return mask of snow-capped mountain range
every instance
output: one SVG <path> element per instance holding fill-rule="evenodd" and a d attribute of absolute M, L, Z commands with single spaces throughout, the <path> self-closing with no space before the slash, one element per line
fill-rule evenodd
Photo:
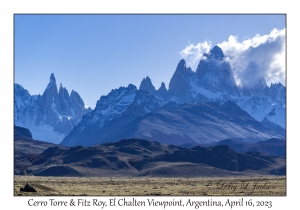
<path fill-rule="evenodd" d="M 26 90 L 19 88 L 19 85 L 15 84 L 15 124 L 21 126 L 23 124 L 52 126 L 52 131 L 65 136 L 61 144 L 68 146 L 81 145 L 94 145 L 109 141 L 117 141 L 121 138 L 143 138 L 156 141 L 172 143 L 172 136 L 176 135 L 177 144 L 183 144 L 185 139 L 189 139 L 187 143 L 209 143 L 227 138 L 234 138 L 239 139 L 243 136 L 249 140 L 250 137 L 257 140 L 262 140 L 273 137 L 285 138 L 286 112 L 286 88 L 281 84 L 273 84 L 269 87 L 262 77 L 254 87 L 241 87 L 236 85 L 230 65 L 226 60 L 221 48 L 215 46 L 211 51 L 203 56 L 195 72 L 188 68 L 183 58 L 178 64 L 169 84 L 169 90 L 163 82 L 160 88 L 156 90 L 148 76 L 141 81 L 139 89 L 130 83 L 127 87 L 122 87 L 112 90 L 107 96 L 101 96 L 94 110 L 90 111 L 84 109 L 84 104 L 79 95 L 72 92 L 69 97 L 65 88 L 60 87 L 59 92 L 55 91 L 56 85 L 54 75 L 50 76 L 50 83 L 42 96 L 30 96 Z M 205 116 L 211 118 L 210 129 L 197 130 L 198 121 L 191 122 L 191 117 L 200 119 Z M 230 118 L 230 114 L 226 111 L 226 118 L 222 115 L 215 115 L 210 108 L 220 109 L 219 113 L 223 113 L 224 106 L 229 100 L 240 107 L 231 104 L 230 109 L 234 117 Z M 201 103 L 203 106 L 195 106 L 201 109 L 210 107 L 208 116 L 202 111 L 192 112 L 195 107 L 191 108 L 196 103 Z M 239 108 L 247 112 L 243 116 L 243 125 L 237 125 L 241 120 L 234 112 Z M 192 129 L 194 134 L 189 136 L 189 130 L 180 132 L 180 120 L 185 122 L 187 129 Z M 186 105 L 190 111 L 180 110 Z M 225 125 L 225 118 L 231 126 Z M 209 131 L 214 138 L 209 139 Z M 34 138 L 35 132 L 31 130 Z M 162 133 L 165 135 L 157 135 L 157 133 Z M 66 109 L 64 104 L 69 104 Z M 166 140 L 169 135 L 170 139 Z"/>
<path fill-rule="evenodd" d="M 18 84 L 14 84 L 14 125 L 20 126 L 28 128 L 32 133 L 34 139 L 36 139 L 54 143 L 60 143 L 62 140 L 73 128 L 81 119 L 82 116 L 92 110 L 85 108 L 84 103 L 80 96 L 76 91 L 72 90 L 69 95 L 68 90 L 60 84 L 59 90 L 58 91 L 56 81 L 54 74 L 51 74 L 50 81 L 42 95 L 30 95 L 28 91 Z"/>
<path fill-rule="evenodd" d="M 195 73 L 185 66 L 185 61 L 181 60 L 178 65 L 176 70 L 170 82 L 169 89 L 170 94 L 180 99 L 184 103 L 193 103 L 203 101 L 207 101 L 224 102 L 228 100 L 231 100 L 237 104 L 254 118 L 259 121 L 267 120 L 280 126 L 285 129 L 286 97 L 286 88 L 281 84 L 272 84 L 269 88 L 262 77 L 253 88 L 240 87 L 235 84 L 231 69 L 229 63 L 224 58 L 222 50 L 216 46 L 211 50 L 209 55 L 205 54 L 205 59 L 200 60 L 199 64 Z"/>

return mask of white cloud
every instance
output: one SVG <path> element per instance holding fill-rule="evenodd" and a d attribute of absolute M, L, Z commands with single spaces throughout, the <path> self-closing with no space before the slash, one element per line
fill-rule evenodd
<path fill-rule="evenodd" d="M 237 36 L 229 36 L 228 40 L 218 44 L 217 45 L 222 49 L 227 61 L 229 61 L 235 78 L 238 85 L 248 86 L 251 87 L 262 77 L 266 80 L 267 84 L 280 82 L 285 86 L 285 29 L 279 30 L 274 28 L 269 34 L 263 35 L 258 34 L 252 38 L 249 38 L 242 41 L 239 41 Z M 180 53 L 182 57 L 186 60 L 187 64 L 195 70 L 194 65 L 198 65 L 199 60 L 202 58 L 203 54 L 208 52 L 212 48 L 212 44 L 209 40 L 196 45 L 190 44 L 183 49 Z"/>
<path fill-rule="evenodd" d="M 285 29 L 280 30 L 274 29 L 268 34 L 262 36 L 258 34 L 252 38 L 239 42 L 238 37 L 234 36 L 230 36 L 227 41 L 223 42 L 217 45 L 223 49 L 224 55 L 228 57 L 236 80 L 238 84 L 248 86 L 252 86 L 262 77 L 266 80 L 267 84 L 280 82 L 285 86 Z"/>

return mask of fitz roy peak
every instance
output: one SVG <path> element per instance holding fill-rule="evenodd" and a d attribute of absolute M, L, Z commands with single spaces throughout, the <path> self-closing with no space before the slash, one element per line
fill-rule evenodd
<path fill-rule="evenodd" d="M 163 82 L 157 91 L 148 76 L 142 80 L 138 90 L 133 84 L 113 90 L 107 95 L 101 97 L 93 111 L 85 115 L 82 119 L 64 139 L 61 144 L 68 146 L 82 145 L 89 146 L 107 142 L 118 141 L 125 138 L 142 138 L 148 140 L 177 145 L 188 144 L 207 144 L 229 138 L 245 141 L 257 141 L 272 138 L 285 138 L 285 120 L 286 88 L 281 84 L 272 84 L 269 88 L 266 84 L 264 79 L 260 79 L 255 87 L 240 87 L 236 85 L 230 65 L 226 59 L 221 48 L 216 46 L 208 53 L 203 55 L 195 72 L 190 68 L 186 66 L 186 62 L 182 59 L 178 64 L 174 74 L 170 81 L 168 90 Z"/>
<path fill-rule="evenodd" d="M 185 60 L 182 59 L 179 63 L 169 85 L 169 93 L 176 97 L 184 103 L 189 103 L 203 101 L 228 100 L 230 95 L 235 96 L 240 96 L 239 90 L 235 84 L 235 81 L 231 70 L 230 65 L 224 58 L 223 52 L 220 48 L 216 46 L 210 52 L 210 54 L 204 54 L 204 59 L 200 60 L 199 64 L 195 73 L 192 69 L 186 66 Z"/>
<path fill-rule="evenodd" d="M 272 84 L 269 88 L 263 78 L 260 78 L 253 87 L 240 87 L 236 85 L 230 65 L 226 60 L 220 47 L 215 46 L 210 52 L 209 54 L 204 54 L 203 59 L 201 59 L 197 68 L 196 73 L 189 68 L 187 68 L 184 60 L 180 61 L 172 78 L 171 77 L 168 93 L 182 103 L 195 103 L 209 101 L 224 103 L 226 101 L 230 100 L 234 102 L 244 110 L 248 112 L 252 117 L 261 122 L 265 122 L 267 121 L 284 129 L 285 129 L 286 97 L 286 88 L 281 84 Z"/>
<path fill-rule="evenodd" d="M 62 139 L 66 136 L 81 119 L 82 116 L 90 111 L 90 108 L 86 109 L 83 101 L 80 96 L 76 91 L 72 90 L 70 94 L 67 89 L 60 84 L 59 90 L 58 91 L 56 81 L 53 72 L 50 77 L 50 81 L 42 95 L 35 95 L 31 96 L 28 91 L 18 84 L 15 84 L 14 105 L 14 124 L 20 126 L 27 128 L 32 132 L 33 138 L 53 143 L 60 143 Z"/>

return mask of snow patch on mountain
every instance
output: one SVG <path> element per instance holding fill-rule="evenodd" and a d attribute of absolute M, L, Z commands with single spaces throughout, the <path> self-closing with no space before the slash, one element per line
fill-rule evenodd
<path fill-rule="evenodd" d="M 115 89 L 111 91 L 108 95 L 99 97 L 101 98 L 97 102 L 97 104 L 95 108 L 91 113 L 87 114 L 80 124 L 78 126 L 82 131 L 87 126 L 97 126 L 97 128 L 102 128 L 105 124 L 124 112 L 125 112 L 128 107 L 134 100 L 136 94 L 137 88 L 133 85 L 129 84 L 128 87 L 120 87 L 119 89 Z"/>
<path fill-rule="evenodd" d="M 286 109 L 284 105 L 283 105 L 279 102 L 274 102 L 268 101 L 270 100 L 266 98 L 254 97 L 246 97 L 244 98 L 240 98 L 235 101 L 240 107 L 246 111 L 253 117 L 257 120 L 261 122 L 266 116 L 269 121 L 274 123 L 277 124 L 283 128 L 287 127 L 285 126 L 286 122 L 285 123 Z"/>
<path fill-rule="evenodd" d="M 216 99 L 220 97 L 222 95 L 219 93 L 215 93 L 211 91 L 206 89 L 203 87 L 199 86 L 192 81 L 191 80 L 190 85 L 192 94 L 194 98 L 199 94 L 203 95 L 208 98 L 212 99 Z"/>

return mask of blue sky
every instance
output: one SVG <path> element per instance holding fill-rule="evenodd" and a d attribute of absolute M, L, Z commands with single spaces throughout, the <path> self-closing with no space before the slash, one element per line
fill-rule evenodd
<path fill-rule="evenodd" d="M 87 106 L 94 108 L 101 95 L 106 95 L 113 89 L 126 86 L 130 83 L 139 87 L 140 83 L 144 77 L 149 76 L 157 90 L 160 85 L 164 81 L 167 87 L 180 59 L 184 58 L 194 71 L 202 54 L 217 44 L 221 47 L 230 61 L 238 83 L 243 84 L 243 77 L 249 81 L 249 76 L 264 75 L 268 83 L 279 82 L 284 83 L 284 58 L 282 48 L 285 44 L 285 30 L 286 24 L 285 15 L 14 15 L 14 58 L 15 82 L 20 84 L 32 94 L 42 94 L 48 83 L 51 72 L 55 74 L 57 85 L 61 83 L 67 88 L 70 94 L 72 89 L 78 91 Z M 259 64 L 261 68 L 253 75 L 253 72 L 247 72 L 247 62 L 251 59 L 259 59 L 252 55 L 264 56 L 264 61 Z"/>

